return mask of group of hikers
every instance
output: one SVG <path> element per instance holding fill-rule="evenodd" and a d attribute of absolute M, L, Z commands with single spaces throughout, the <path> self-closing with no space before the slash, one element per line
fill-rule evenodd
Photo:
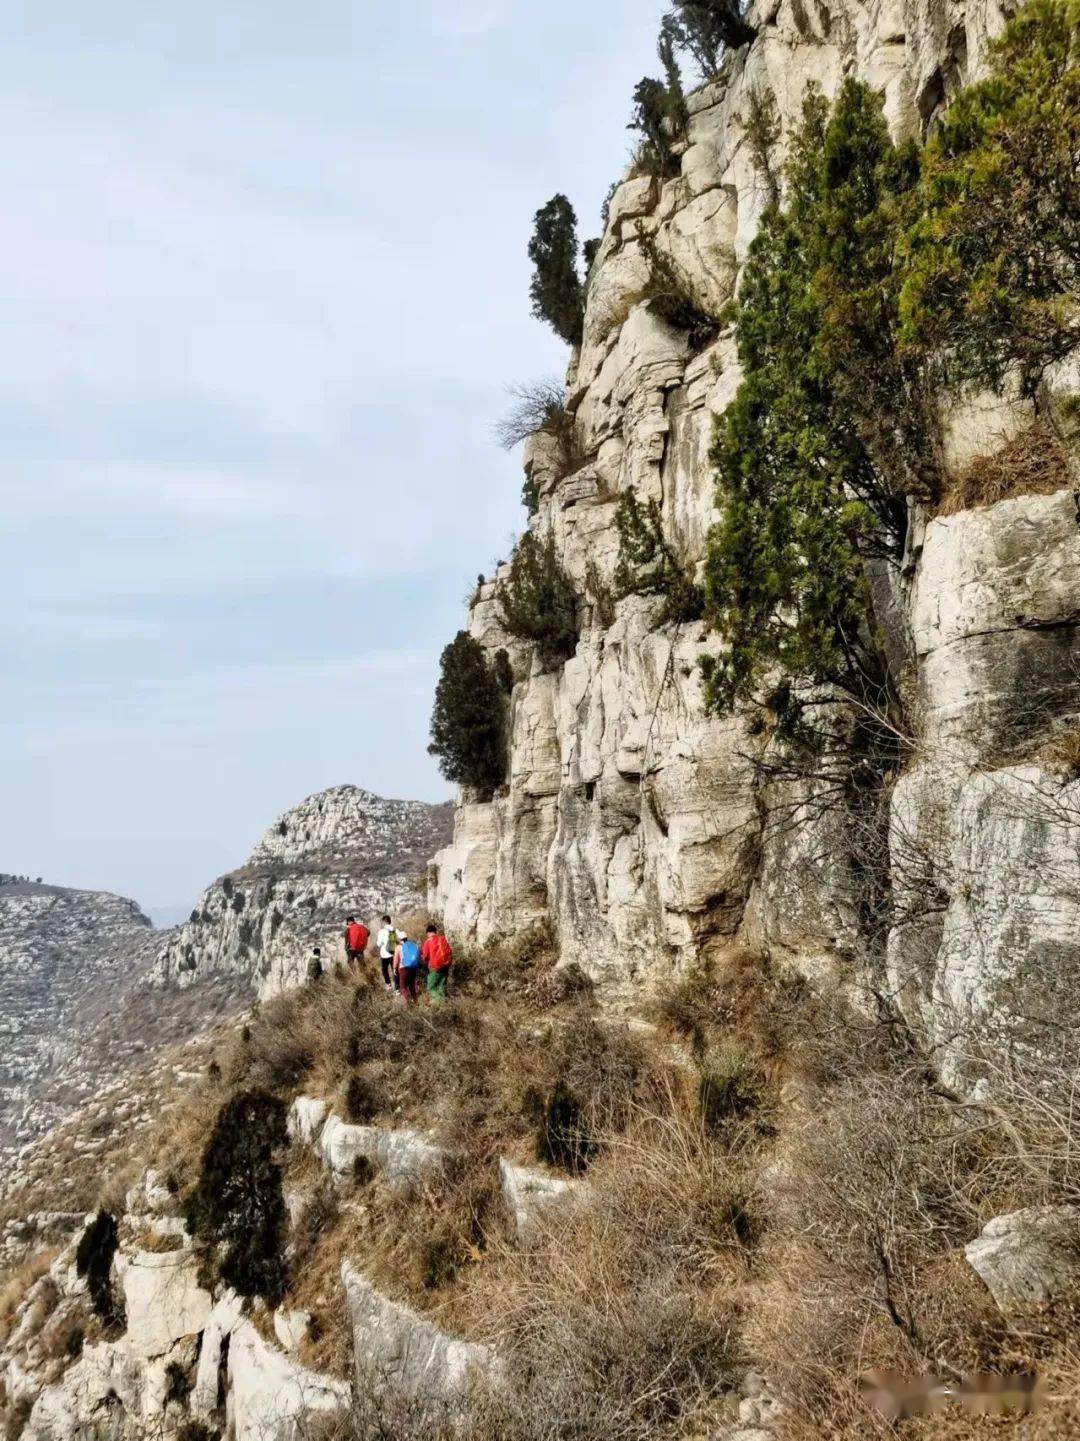
<path fill-rule="evenodd" d="M 383 982 L 388 995 L 400 997 L 405 1004 L 416 1004 L 423 989 L 433 1004 L 440 1004 L 448 998 L 449 979 L 453 961 L 453 952 L 445 933 L 435 924 L 428 924 L 425 938 L 422 944 L 409 936 L 404 928 L 397 928 L 389 915 L 383 915 L 375 941 Z M 350 914 L 345 922 L 344 941 L 346 961 L 349 966 L 360 967 L 368 954 L 371 937 L 369 927 Z M 315 947 L 309 967 L 309 978 L 314 979 L 323 973 L 321 948 Z"/>

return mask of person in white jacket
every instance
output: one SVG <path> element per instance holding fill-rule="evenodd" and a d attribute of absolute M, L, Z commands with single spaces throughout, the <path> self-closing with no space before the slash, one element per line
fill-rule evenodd
<path fill-rule="evenodd" d="M 385 987 L 388 994 L 392 994 L 398 984 L 393 965 L 394 955 L 399 940 L 390 916 L 384 915 L 376 940 L 379 952 L 380 962 Z"/>

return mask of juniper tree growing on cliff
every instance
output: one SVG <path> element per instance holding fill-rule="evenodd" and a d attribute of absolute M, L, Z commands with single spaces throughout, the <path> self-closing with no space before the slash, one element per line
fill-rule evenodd
<path fill-rule="evenodd" d="M 706 576 L 708 614 L 728 644 L 724 657 L 707 668 L 707 695 L 719 710 L 755 698 L 769 675 L 828 682 L 859 693 L 880 674 L 870 626 L 863 560 L 897 551 L 904 535 L 903 485 L 873 455 L 868 433 L 875 411 L 886 435 L 903 386 L 894 369 L 895 290 L 892 278 L 899 198 L 910 186 L 911 165 L 892 145 L 876 96 L 851 80 L 842 89 L 832 114 L 819 94 L 808 96 L 802 128 L 793 139 L 786 205 L 770 205 L 752 247 L 739 294 L 736 334 L 744 379 L 718 429 L 714 448 L 721 519 L 710 537 Z M 867 377 L 868 356 L 880 368 L 881 377 Z M 858 393 L 858 382 L 869 388 L 873 403 Z"/>
<path fill-rule="evenodd" d="M 565 195 L 557 194 L 537 212 L 528 251 L 534 270 L 530 291 L 533 314 L 548 323 L 560 337 L 570 345 L 579 345 L 582 338 L 584 307 L 584 291 L 578 271 L 579 246 L 575 211 Z"/>
<path fill-rule="evenodd" d="M 232 1098 L 223 1105 L 203 1153 L 199 1181 L 186 1209 L 189 1230 L 205 1243 L 224 1247 L 219 1269 L 222 1280 L 243 1296 L 261 1298 L 274 1305 L 279 1300 L 285 1284 L 283 1253 L 288 1217 L 282 1187 L 282 1172 L 275 1155 L 287 1144 L 286 1111 L 281 1099 L 263 1091 L 247 1091 Z"/>
<path fill-rule="evenodd" d="M 577 608 L 578 597 L 558 558 L 553 537 L 542 541 L 530 532 L 524 535 L 515 549 L 509 574 L 499 585 L 498 600 L 501 618 L 509 633 L 534 644 L 543 664 L 554 668 L 573 654 L 578 638 Z"/>
<path fill-rule="evenodd" d="M 1073 0 L 1035 0 L 1017 15 L 995 46 L 988 78 L 962 92 L 924 153 L 919 216 L 907 239 L 906 274 L 901 299 L 904 340 L 930 352 L 943 379 L 997 387 L 1014 370 L 1028 394 L 1036 392 L 1048 368 L 1080 347 L 1080 6 Z"/>
<path fill-rule="evenodd" d="M 679 161 L 672 144 L 685 132 L 688 116 L 676 50 L 677 41 L 671 16 L 666 16 L 662 24 L 658 50 L 665 76 L 663 81 L 648 77 L 641 79 L 634 92 L 634 111 L 629 127 L 642 135 L 641 162 L 652 174 L 664 178 L 679 174 Z"/>
<path fill-rule="evenodd" d="M 706 79 L 713 79 L 718 72 L 721 60 L 727 50 L 740 48 L 754 39 L 756 32 L 744 17 L 739 0 L 677 0 L 665 23 L 673 42 L 690 54 Z"/>
<path fill-rule="evenodd" d="M 442 774 L 452 783 L 470 787 L 487 797 L 504 782 L 506 771 L 505 700 L 505 669 L 489 666 L 483 647 L 464 630 L 444 649 L 431 722 L 430 754 L 438 757 Z"/>

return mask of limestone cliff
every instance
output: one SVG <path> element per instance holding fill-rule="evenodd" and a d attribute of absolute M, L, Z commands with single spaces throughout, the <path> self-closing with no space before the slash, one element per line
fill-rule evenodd
<path fill-rule="evenodd" d="M 667 538 L 689 567 L 700 567 L 715 514 L 709 448 L 714 424 L 740 381 L 731 333 L 691 355 L 686 334 L 666 326 L 642 298 L 649 270 L 641 239 L 672 258 L 713 315 L 732 297 L 768 195 L 746 131 L 753 96 L 774 95 L 785 147 L 810 82 L 830 97 L 850 74 L 881 90 L 893 135 L 923 137 L 960 86 L 978 77 L 989 41 L 1006 23 L 997 0 L 805 4 L 802 0 L 764 0 L 750 11 L 757 38 L 728 60 L 723 78 L 689 97 L 690 122 L 676 178 L 629 177 L 615 188 L 588 286 L 583 343 L 570 368 L 568 402 L 584 464 L 563 477 L 551 442 L 540 435 L 527 445 L 526 468 L 541 498 L 533 529 L 551 537 L 582 600 L 581 639 L 571 660 L 555 671 L 503 631 L 494 592 L 506 569 L 476 591 L 468 628 L 491 653 L 506 647 L 514 663 L 509 781 L 489 804 L 461 798 L 453 843 L 433 863 L 431 899 L 454 934 L 484 940 L 550 916 L 564 958 L 604 981 L 605 994 L 626 996 L 717 951 L 745 945 L 787 960 L 810 975 L 846 978 L 899 996 L 911 1017 L 944 1034 L 962 1011 L 991 1008 L 997 983 L 1026 971 L 1076 927 L 1075 815 L 1046 798 L 1052 777 L 1037 767 L 986 776 L 1005 759 L 1030 757 L 1080 706 L 1076 678 L 1080 543 L 1072 494 L 1032 495 L 934 520 L 912 507 L 908 554 L 885 584 L 879 613 L 910 694 L 915 740 L 893 798 L 892 856 L 875 857 L 881 897 L 898 896 L 888 942 L 863 934 L 858 890 L 866 864 L 865 833 L 810 785 L 769 776 L 770 738 L 748 717 L 710 718 L 703 707 L 698 660 L 719 644 L 701 623 L 659 626 L 653 599 L 610 599 L 617 557 L 616 502 L 626 490 L 660 505 Z M 1031 419 L 1024 407 L 990 396 L 948 416 L 945 446 L 950 467 L 999 447 Z"/>
<path fill-rule="evenodd" d="M 315 795 L 284 814 L 259 842 L 245 865 L 209 886 L 186 924 L 164 945 L 157 963 L 158 979 L 186 984 L 212 973 L 241 977 L 264 996 L 304 981 L 312 948 L 320 944 L 326 958 L 340 955 L 344 917 L 351 912 L 371 923 L 383 911 L 397 912 L 416 904 L 428 855 L 447 837 L 451 823 L 450 808 L 417 802 L 384 800 L 356 787 L 342 786 Z"/>

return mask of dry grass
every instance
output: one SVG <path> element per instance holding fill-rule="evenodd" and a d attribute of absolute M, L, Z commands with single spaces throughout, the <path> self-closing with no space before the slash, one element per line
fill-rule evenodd
<path fill-rule="evenodd" d="M 977 457 L 949 486 L 939 507 L 938 514 L 946 516 L 971 508 L 987 506 L 1023 494 L 1050 494 L 1071 484 L 1067 456 L 1061 444 L 1047 425 L 1040 420 L 1018 435 L 996 452 Z"/>
<path fill-rule="evenodd" d="M 39 1251 L 18 1266 L 0 1274 L 0 1346 L 5 1343 L 12 1329 L 15 1314 L 29 1289 L 47 1275 L 59 1253 L 58 1248 L 48 1248 Z"/>
<path fill-rule="evenodd" d="M 694 1119 L 686 1094 L 671 1092 L 663 1109 L 638 1115 L 628 1130 L 608 1138 L 603 1159 L 594 1167 L 587 1200 L 569 1202 L 539 1221 L 532 1236 L 518 1249 L 503 1248 L 488 1266 L 473 1273 L 466 1293 L 472 1331 L 500 1347 L 515 1386 L 501 1399 L 502 1415 L 496 1434 L 529 1440 L 552 1436 L 641 1438 L 682 1434 L 690 1421 L 704 1429 L 724 1416 L 737 1359 L 735 1335 L 740 1295 L 749 1277 L 751 1248 L 745 1219 L 753 1204 L 743 1186 L 746 1156 L 717 1144 Z"/>

